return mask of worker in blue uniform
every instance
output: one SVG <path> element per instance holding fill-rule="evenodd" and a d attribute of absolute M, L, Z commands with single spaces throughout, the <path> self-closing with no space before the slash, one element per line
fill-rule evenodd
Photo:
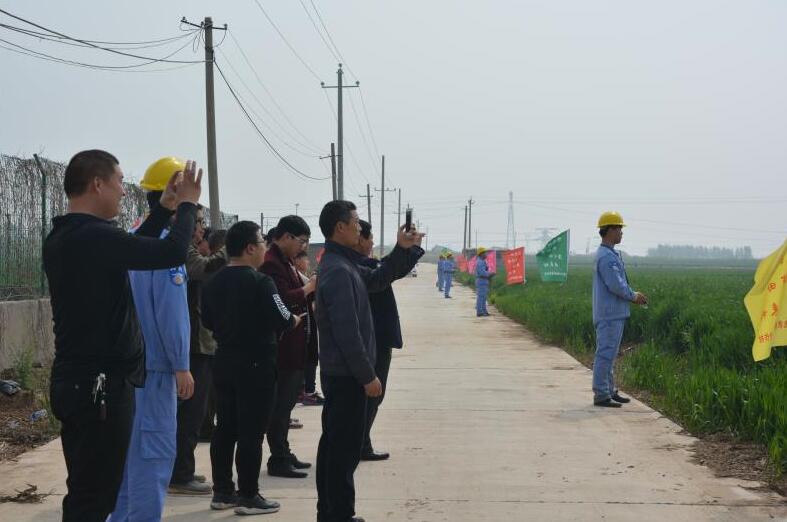
<path fill-rule="evenodd" d="M 446 299 L 451 298 L 450 292 L 452 287 L 452 283 L 453 275 L 456 271 L 455 264 L 453 258 L 453 253 L 447 252 L 443 267 L 443 273 L 444 295 Z"/>
<path fill-rule="evenodd" d="M 599 217 L 598 226 L 602 241 L 596 253 L 592 291 L 593 299 L 593 321 L 596 333 L 596 351 L 593 366 L 593 378 L 594 406 L 618 408 L 623 404 L 630 402 L 629 398 L 621 395 L 615 386 L 614 379 L 614 364 L 622 340 L 625 323 L 630 314 L 630 303 L 647 305 L 647 296 L 632 289 L 629 283 L 622 256 L 614 247 L 622 241 L 624 222 L 621 215 L 616 212 L 605 212 Z"/>
<path fill-rule="evenodd" d="M 475 272 L 476 280 L 476 289 L 477 293 L 476 312 L 478 317 L 490 316 L 487 309 L 487 301 L 491 278 L 495 275 L 489 271 L 486 259 L 488 252 L 487 248 L 481 247 L 477 248 L 477 259 Z"/>
<path fill-rule="evenodd" d="M 187 298 L 187 277 L 184 265 L 168 269 L 144 271 L 130 271 L 129 275 L 136 310 L 144 339 L 147 376 L 144 387 L 135 390 L 136 409 L 123 479 L 115 508 L 109 520 L 113 522 L 160 522 L 176 453 L 177 398 L 188 399 L 193 394 L 194 382 L 189 369 L 190 327 Z M 157 205 L 162 191 L 172 176 L 184 169 L 185 163 L 175 158 L 162 158 L 149 167 L 140 185 L 146 191 L 151 210 Z M 165 228 L 162 237 L 169 232 Z"/>
<path fill-rule="evenodd" d="M 444 292 L 444 274 L 443 270 L 445 257 L 444 254 L 440 254 L 437 265 L 437 281 L 436 285 L 439 292 Z"/>

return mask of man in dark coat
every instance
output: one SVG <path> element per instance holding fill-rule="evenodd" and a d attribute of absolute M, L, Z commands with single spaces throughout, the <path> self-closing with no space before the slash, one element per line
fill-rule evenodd
<path fill-rule="evenodd" d="M 377 351 L 376 355 L 375 372 L 382 384 L 382 393 L 379 397 L 369 398 L 367 402 L 365 435 L 361 455 L 361 460 L 372 461 L 387 460 L 390 455 L 386 452 L 375 452 L 370 436 L 372 426 L 385 395 L 393 348 L 401 349 L 403 344 L 397 304 L 392 286 L 388 286 L 380 292 L 370 293 L 369 298 L 374 323 L 375 337 Z M 361 264 L 372 269 L 378 268 L 383 262 L 372 257 L 374 241 L 370 223 L 360 220 L 361 232 L 357 251 L 363 256 Z M 420 247 L 414 246 L 408 250 L 409 259 L 405 270 L 397 275 L 397 279 L 407 276 L 424 253 Z"/>
<path fill-rule="evenodd" d="M 311 464 L 299 461 L 290 449 L 288 438 L 290 415 L 302 390 L 305 366 L 309 358 L 306 326 L 313 323 L 313 318 L 309 317 L 299 327 L 284 333 L 278 343 L 277 365 L 278 377 L 276 402 L 268 431 L 268 442 L 271 453 L 267 466 L 269 475 L 290 478 L 305 478 L 308 474 L 301 470 L 310 468 Z M 270 237 L 271 245 L 266 255 L 261 271 L 272 278 L 286 307 L 296 315 L 311 314 L 311 303 L 316 285 L 315 277 L 304 283 L 294 265 L 294 257 L 308 246 L 310 235 L 310 227 L 300 216 L 291 215 L 281 218 Z"/>

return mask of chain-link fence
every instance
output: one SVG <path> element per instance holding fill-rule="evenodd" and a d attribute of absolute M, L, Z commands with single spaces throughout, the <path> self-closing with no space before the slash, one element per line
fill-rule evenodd
<path fill-rule="evenodd" d="M 39 165 L 34 158 L 22 158 L 0 154 L 0 301 L 36 298 L 47 295 L 46 279 L 42 267 L 42 244 L 51 227 L 52 217 L 64 214 L 67 208 L 67 202 L 63 188 L 64 164 L 42 158 Z M 126 230 L 148 210 L 144 192 L 138 186 L 126 183 L 126 196 L 122 199 L 121 214 L 117 217 L 118 226 Z M 237 221 L 237 216 L 222 214 L 222 229 Z M 206 221 L 210 217 L 206 211 Z"/>

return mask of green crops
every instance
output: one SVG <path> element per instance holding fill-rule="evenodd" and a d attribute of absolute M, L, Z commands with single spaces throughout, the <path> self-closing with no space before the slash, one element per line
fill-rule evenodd
<path fill-rule="evenodd" d="M 787 468 L 787 349 L 776 349 L 770 360 L 755 364 L 751 354 L 753 331 L 742 299 L 752 285 L 753 269 L 628 268 L 632 286 L 649 296 L 649 309 L 632 306 L 632 314 L 624 334 L 624 354 L 618 363 L 619 382 L 625 387 L 650 392 L 651 404 L 695 433 L 727 432 L 744 439 L 760 442 L 768 447 L 772 464 L 778 473 Z M 544 340 L 561 346 L 585 362 L 591 361 L 595 346 L 591 309 L 592 274 L 590 266 L 571 266 L 567 284 L 541 283 L 532 263 L 528 263 L 528 284 L 506 287 L 503 274 L 494 280 L 490 299 L 503 314 L 523 324 Z M 461 273 L 457 279 L 471 285 L 474 278 Z"/>

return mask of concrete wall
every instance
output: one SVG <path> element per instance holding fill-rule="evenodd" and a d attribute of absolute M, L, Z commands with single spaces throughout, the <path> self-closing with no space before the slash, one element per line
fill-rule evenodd
<path fill-rule="evenodd" d="M 32 350 L 34 355 L 34 361 L 46 366 L 50 364 L 54 356 L 54 338 L 51 308 L 48 299 L 0 302 L 0 370 L 13 367 L 19 353 L 25 350 Z"/>

